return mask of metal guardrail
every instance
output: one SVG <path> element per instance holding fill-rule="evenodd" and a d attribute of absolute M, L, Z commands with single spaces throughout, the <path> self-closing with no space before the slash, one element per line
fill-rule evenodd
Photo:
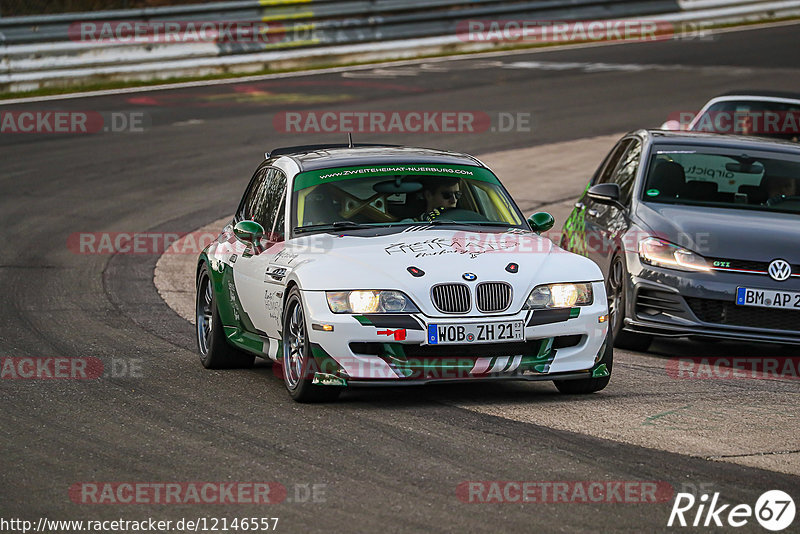
<path fill-rule="evenodd" d="M 40 42 L 70 41 L 69 29 L 72 24 L 83 22 L 120 21 L 193 21 L 198 22 L 257 21 L 283 25 L 289 36 L 308 28 L 318 35 L 321 44 L 343 44 L 369 40 L 444 35 L 454 32 L 456 21 L 472 18 L 553 18 L 566 19 L 645 15 L 678 11 L 677 0 L 536 0 L 532 1 L 484 0 L 473 1 L 455 0 L 274 0 L 248 0 L 240 1 L 140 9 L 39 16 L 0 18 L 0 30 L 6 37 L 7 44 L 22 44 Z"/>
<path fill-rule="evenodd" d="M 139 79 L 149 76 L 163 77 L 171 71 L 186 75 L 195 65 L 206 69 L 249 64 L 252 72 L 262 62 L 280 60 L 275 52 L 284 52 L 284 57 L 298 58 L 301 49 L 327 49 L 364 45 L 367 51 L 395 42 L 401 48 L 412 40 L 434 40 L 450 47 L 462 45 L 456 35 L 459 21 L 480 19 L 519 20 L 576 20 L 642 18 L 658 20 L 707 20 L 725 12 L 730 20 L 786 14 L 800 15 L 800 0 L 767 1 L 723 0 L 359 0 L 239 0 L 234 1 L 126 10 L 0 18 L 0 90 L 70 83 L 83 79 L 124 77 L 126 73 Z M 75 39 L 76 25 L 82 23 L 117 23 L 130 21 L 157 22 L 254 22 L 263 24 L 267 39 L 257 40 L 183 43 L 175 42 L 110 42 Z"/>

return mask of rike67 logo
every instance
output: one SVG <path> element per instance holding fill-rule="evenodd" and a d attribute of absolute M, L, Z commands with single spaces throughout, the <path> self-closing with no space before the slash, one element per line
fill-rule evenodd
<path fill-rule="evenodd" d="M 747 504 L 732 505 L 719 503 L 720 494 L 716 491 L 711 497 L 704 493 L 698 499 L 692 493 L 677 493 L 668 521 L 667 526 L 718 527 L 741 527 L 747 525 L 753 517 L 764 528 L 771 531 L 782 531 L 791 525 L 794 520 L 796 512 L 795 504 L 791 496 L 781 490 L 771 490 L 762 494 L 757 500 L 754 507 Z"/>

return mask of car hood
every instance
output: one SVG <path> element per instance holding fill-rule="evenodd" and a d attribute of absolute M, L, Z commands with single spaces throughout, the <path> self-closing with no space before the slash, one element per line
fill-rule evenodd
<path fill-rule="evenodd" d="M 800 216 L 795 214 L 695 206 L 683 206 L 653 203 L 641 203 L 637 209 L 636 214 L 645 227 L 654 235 L 688 248 L 707 257 L 759 261 L 770 261 L 776 258 L 781 258 L 794 263 L 800 263 Z"/>
<path fill-rule="evenodd" d="M 363 237 L 352 235 L 336 236 L 325 234 L 305 237 L 288 242 L 284 253 L 274 263 L 286 265 L 304 290 L 367 289 L 398 289 L 412 296 L 421 292 L 428 293 L 432 285 L 448 282 L 477 283 L 484 281 L 508 281 L 515 288 L 513 306 L 521 307 L 532 287 L 543 283 L 602 280 L 600 269 L 592 261 L 559 248 L 548 239 L 531 232 L 501 231 L 466 232 L 462 230 L 439 229 L 411 230 L 387 235 Z M 416 278 L 409 272 L 410 266 L 419 269 L 425 274 Z M 465 282 L 465 272 L 476 276 L 473 282 Z M 519 265 L 516 273 L 506 269 L 512 263 Z"/>

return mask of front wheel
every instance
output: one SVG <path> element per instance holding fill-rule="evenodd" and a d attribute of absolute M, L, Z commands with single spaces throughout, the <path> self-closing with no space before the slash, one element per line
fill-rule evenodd
<path fill-rule="evenodd" d="M 609 334 L 602 357 L 599 363 L 604 363 L 608 371 L 608 376 L 593 378 L 553 381 L 559 392 L 563 394 L 587 394 L 599 391 L 605 388 L 608 384 L 610 380 L 613 364 L 613 350 L 614 344 L 610 334 Z"/>
<path fill-rule="evenodd" d="M 607 291 L 610 329 L 615 346 L 619 348 L 637 351 L 647 351 L 652 341 L 652 336 L 643 334 L 623 331 L 624 324 L 627 294 L 627 271 L 622 255 L 616 255 L 612 260 L 606 286 Z"/>
<path fill-rule="evenodd" d="M 313 366 L 314 359 L 312 354 L 308 337 L 308 331 L 300 292 L 295 286 L 289 294 L 284 310 L 284 314 L 282 342 L 283 347 L 282 362 L 284 383 L 291 397 L 298 402 L 308 403 L 333 401 L 338 397 L 341 391 L 341 387 L 335 386 L 325 386 L 313 385 L 312 380 L 314 371 Z"/>
<path fill-rule="evenodd" d="M 246 368 L 252 367 L 254 362 L 254 355 L 245 353 L 232 346 L 225 337 L 223 325 L 220 318 L 211 280 L 206 265 L 203 265 L 197 278 L 196 311 L 196 340 L 201 362 L 204 367 L 209 369 Z"/>

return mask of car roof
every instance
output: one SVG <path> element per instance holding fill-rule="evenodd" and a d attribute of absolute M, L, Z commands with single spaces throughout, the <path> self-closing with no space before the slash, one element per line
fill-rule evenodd
<path fill-rule="evenodd" d="M 311 145 L 279 148 L 270 152 L 270 157 L 285 156 L 290 158 L 296 162 L 301 172 L 319 169 L 365 165 L 398 164 L 423 164 L 428 163 L 458 165 L 485 166 L 480 160 L 467 154 L 435 149 L 389 145 L 372 145 L 358 144 L 353 146 L 347 145 Z"/>
<path fill-rule="evenodd" d="M 736 91 L 731 91 L 718 95 L 713 98 L 730 97 L 739 97 L 750 100 L 757 100 L 763 97 L 772 98 L 780 98 L 800 101 L 800 93 L 785 91 L 759 90 L 738 90 Z"/>
<path fill-rule="evenodd" d="M 678 131 L 650 129 L 631 132 L 650 138 L 653 144 L 679 144 L 736 148 L 771 151 L 779 151 L 800 154 L 800 145 L 796 142 L 778 139 L 753 136 L 700 132 Z"/>

